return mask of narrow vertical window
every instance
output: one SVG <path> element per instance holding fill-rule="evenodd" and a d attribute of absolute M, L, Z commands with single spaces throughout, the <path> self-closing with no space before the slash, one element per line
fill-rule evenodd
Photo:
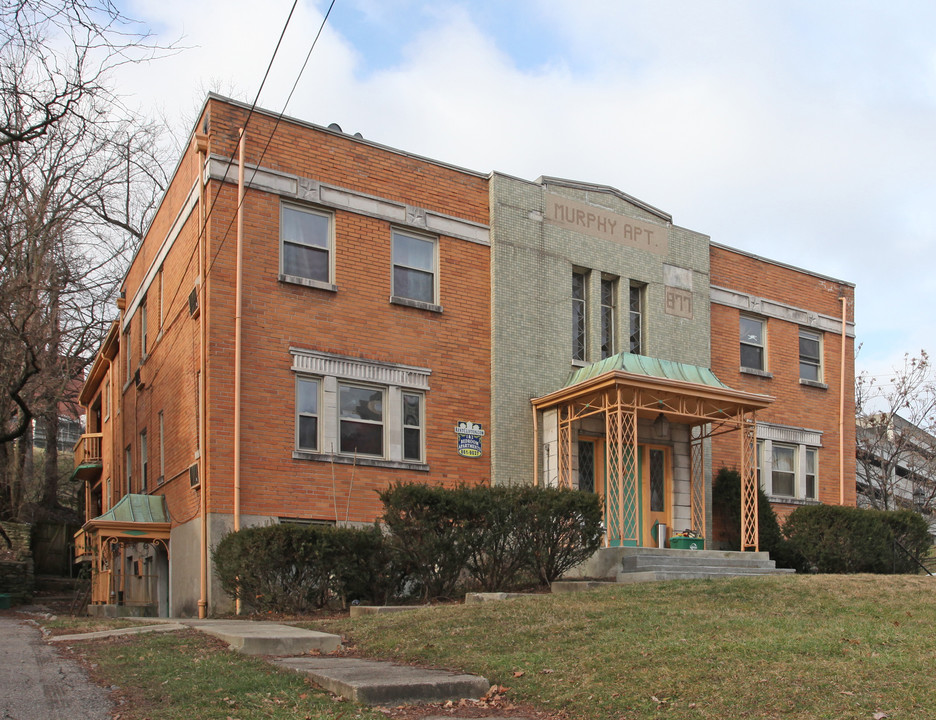
<path fill-rule="evenodd" d="M 147 434 L 145 429 L 140 432 L 140 451 L 141 473 L 140 490 L 145 493 L 147 491 L 148 469 Z"/>
<path fill-rule="evenodd" d="M 741 315 L 740 320 L 740 367 L 762 371 L 766 371 L 765 357 L 764 328 L 765 322 L 760 319 Z"/>
<path fill-rule="evenodd" d="M 110 399 L 111 389 L 111 384 L 109 379 L 105 383 L 104 394 L 103 392 L 104 415 L 104 420 L 106 421 L 109 419 L 110 415 L 111 397 Z M 100 428 L 97 430 L 100 431 Z"/>
<path fill-rule="evenodd" d="M 296 446 L 298 450 L 317 452 L 319 448 L 319 380 L 300 378 L 297 381 L 297 392 L 296 405 L 297 409 Z"/>
<path fill-rule="evenodd" d="M 159 471 L 160 473 L 156 484 L 163 484 L 165 477 L 165 447 L 164 442 L 165 436 L 164 415 L 163 411 L 159 411 L 158 416 L 159 446 Z"/>
<path fill-rule="evenodd" d="M 159 273 L 159 296 L 158 298 L 159 312 L 158 320 L 159 324 L 159 329 L 162 330 L 164 323 L 165 314 L 164 303 L 164 270 L 161 266 Z"/>
<path fill-rule="evenodd" d="M 131 447 L 129 444 L 125 450 L 125 494 L 130 494 L 132 491 L 132 456 Z"/>
<path fill-rule="evenodd" d="M 422 425 L 422 396 L 419 394 L 403 393 L 402 397 L 403 403 L 403 460 L 420 462 L 423 458 Z"/>
<path fill-rule="evenodd" d="M 146 303 L 140 305 L 141 333 L 141 357 L 145 359 L 147 352 L 147 312 Z"/>
<path fill-rule="evenodd" d="M 631 285 L 629 291 L 629 352 L 633 354 L 643 354 L 644 346 L 643 336 L 644 332 L 643 313 L 643 287 L 639 285 Z"/>
<path fill-rule="evenodd" d="M 818 454 L 816 448 L 807 448 L 805 451 L 805 497 L 808 499 L 817 499 L 817 470 Z"/>
<path fill-rule="evenodd" d="M 128 326 L 124 334 L 124 346 L 126 377 L 126 382 L 130 382 L 133 378 L 132 363 L 132 351 L 130 326 Z"/>
<path fill-rule="evenodd" d="M 586 274 L 574 271 L 572 275 L 572 354 L 573 360 L 584 361 L 586 357 Z"/>
<path fill-rule="evenodd" d="M 811 331 L 800 329 L 799 334 L 799 356 L 800 378 L 807 381 L 822 382 L 821 367 L 821 335 Z"/>
<path fill-rule="evenodd" d="M 615 329 L 616 323 L 615 300 L 617 282 L 613 279 L 602 278 L 601 283 L 601 359 L 607 358 L 615 354 Z"/>

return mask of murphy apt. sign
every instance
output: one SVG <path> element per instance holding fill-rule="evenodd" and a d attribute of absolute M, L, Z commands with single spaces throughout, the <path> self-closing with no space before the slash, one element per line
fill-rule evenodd
<path fill-rule="evenodd" d="M 625 246 L 648 251 L 665 256 L 668 246 L 668 233 L 665 227 L 621 215 L 606 209 L 574 200 L 552 193 L 546 193 L 546 221 L 553 225 L 594 237 L 613 241 Z"/>

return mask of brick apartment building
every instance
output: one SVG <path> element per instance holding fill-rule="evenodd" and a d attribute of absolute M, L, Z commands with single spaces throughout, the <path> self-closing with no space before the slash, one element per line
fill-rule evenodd
<path fill-rule="evenodd" d="M 394 482 L 455 484 L 539 482 L 602 492 L 608 509 L 608 544 L 656 544 L 659 525 L 694 528 L 711 538 L 711 473 L 723 464 L 741 468 L 748 490 L 755 486 L 755 448 L 775 460 L 773 496 L 785 499 L 777 427 L 804 429 L 800 464 L 812 447 L 822 452 L 812 467 L 817 500 L 838 502 L 831 464 L 837 348 L 831 323 L 838 295 L 819 289 L 824 281 L 852 296 L 852 286 L 714 245 L 707 236 L 674 225 L 669 215 L 613 188 L 552 178 L 528 182 L 497 173 L 482 174 L 401 152 L 360 138 L 255 109 L 248 121 L 244 151 L 242 213 L 238 223 L 238 139 L 249 109 L 211 94 L 151 226 L 123 282 L 119 314 L 88 376 L 80 401 L 88 410 L 88 428 L 76 450 L 76 475 L 86 483 L 88 519 L 77 539 L 79 557 L 92 562 L 94 605 L 141 605 L 171 616 L 218 612 L 230 606 L 212 579 L 209 548 L 233 527 L 274 522 L 370 523 L 380 514 L 377 491 Z M 744 318 L 763 318 L 769 332 L 769 377 L 739 372 L 738 303 L 748 296 Z M 785 385 L 798 366 L 796 333 L 819 333 L 821 374 L 814 383 Z M 790 311 L 775 316 L 768 300 Z"/>

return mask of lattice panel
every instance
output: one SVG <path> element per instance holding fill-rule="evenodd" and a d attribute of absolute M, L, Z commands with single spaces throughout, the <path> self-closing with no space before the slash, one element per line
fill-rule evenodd
<path fill-rule="evenodd" d="M 703 434 L 700 428 L 693 428 L 693 436 L 690 448 L 691 452 L 690 479 L 690 499 L 691 507 L 690 512 L 692 529 L 707 538 L 706 517 L 705 486 L 705 462 Z"/>
<path fill-rule="evenodd" d="M 607 461 L 608 474 L 607 495 L 608 540 L 610 544 L 621 545 L 629 541 L 636 543 L 638 539 L 638 502 L 636 440 L 636 414 L 618 409 L 606 413 Z"/>
<path fill-rule="evenodd" d="M 566 408 L 560 407 L 558 414 L 559 418 L 558 441 L 557 455 L 558 467 L 558 483 L 560 488 L 572 488 L 572 471 L 571 454 L 572 440 L 571 423 L 569 418 L 570 414 L 570 410 Z"/>
<path fill-rule="evenodd" d="M 755 424 L 753 420 L 745 418 L 742 423 L 741 432 L 741 504 L 741 550 L 745 551 L 749 549 L 759 550 L 758 506 L 758 499 L 756 471 L 756 439 Z"/>

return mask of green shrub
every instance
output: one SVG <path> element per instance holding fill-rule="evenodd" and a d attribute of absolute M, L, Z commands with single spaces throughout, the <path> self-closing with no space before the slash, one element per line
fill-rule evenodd
<path fill-rule="evenodd" d="M 532 508 L 524 499 L 525 487 L 498 487 L 478 486 L 464 490 L 466 515 L 464 520 L 465 538 L 467 550 L 466 569 L 482 590 L 488 592 L 513 590 L 521 585 L 525 574 L 529 575 L 531 542 L 531 537 L 527 530 L 530 525 Z"/>
<path fill-rule="evenodd" d="M 401 584 L 402 578 L 391 560 L 379 528 L 362 529 L 280 524 L 245 529 L 227 534 L 213 551 L 215 571 L 223 590 L 234 598 L 239 596 L 246 607 L 260 611 L 300 613 L 325 606 L 331 599 L 338 598 L 345 604 L 349 601 L 385 602 Z"/>
<path fill-rule="evenodd" d="M 543 585 L 547 586 L 570 569 L 589 558 L 600 547 L 603 515 L 601 499 L 597 494 L 573 490 L 533 487 L 518 488 L 518 501 L 530 510 L 527 529 L 530 543 L 530 569 Z"/>
<path fill-rule="evenodd" d="M 327 598 L 328 586 L 328 571 L 322 564 L 323 542 L 318 528 L 282 524 L 248 528 L 225 535 L 213 552 L 215 571 L 223 590 L 235 599 L 239 597 L 245 606 L 261 611 L 304 612 L 323 605 Z"/>
<path fill-rule="evenodd" d="M 740 550 L 741 540 L 741 477 L 739 472 L 722 467 L 718 472 L 713 485 L 712 496 L 713 515 L 718 514 L 723 519 L 727 533 L 727 541 L 731 550 Z M 780 567 L 796 567 L 797 558 L 782 534 L 777 517 L 765 493 L 758 486 L 758 534 L 759 550 L 768 552 Z"/>
<path fill-rule="evenodd" d="M 465 531 L 465 520 L 470 514 L 470 505 L 464 488 L 455 490 L 421 484 L 407 484 L 397 483 L 378 493 L 384 507 L 382 519 L 389 531 L 388 541 L 395 561 L 412 584 L 414 593 L 423 599 L 452 597 L 469 554 Z"/>
<path fill-rule="evenodd" d="M 910 551 L 920 555 L 929 543 L 925 519 L 909 511 L 888 511 L 832 505 L 798 507 L 785 522 L 784 531 L 791 544 L 803 559 L 803 569 L 827 573 L 874 573 L 917 572 L 916 564 L 895 548 L 894 539 L 898 540 Z"/>

